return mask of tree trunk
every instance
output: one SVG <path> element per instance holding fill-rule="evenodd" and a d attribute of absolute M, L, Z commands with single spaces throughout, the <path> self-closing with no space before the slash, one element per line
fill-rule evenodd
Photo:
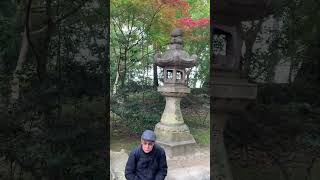
<path fill-rule="evenodd" d="M 125 84 L 127 71 L 127 66 L 128 49 L 126 46 L 123 53 L 122 54 L 120 49 L 120 57 L 119 61 L 118 66 L 119 79 L 121 83 L 121 87 L 119 88 L 123 88 Z"/>
<path fill-rule="evenodd" d="M 193 88 L 196 88 L 198 79 L 197 77 L 199 73 L 199 70 L 196 70 L 195 72 L 193 84 Z M 189 76 L 191 72 L 192 70 L 192 68 L 190 68 L 190 73 L 187 75 Z M 189 81 L 189 77 L 188 78 L 188 83 Z"/>
<path fill-rule="evenodd" d="M 242 38 L 244 40 L 246 47 L 244 57 L 244 61 L 242 69 L 243 69 L 245 75 L 247 76 L 249 75 L 251 71 L 250 67 L 252 55 L 253 54 L 252 50 L 258 34 L 260 32 L 263 21 L 263 19 L 260 19 L 256 25 L 253 20 L 251 23 L 251 27 L 248 31 L 244 32 L 241 27 L 241 25 L 239 25 Z"/>
<path fill-rule="evenodd" d="M 156 88 L 159 86 L 158 81 L 158 79 L 157 66 L 154 62 L 153 65 L 153 87 Z"/>
<path fill-rule="evenodd" d="M 269 47 L 269 52 L 271 52 L 271 57 L 269 58 L 268 65 L 266 73 L 265 80 L 266 82 L 271 83 L 275 81 L 275 68 L 280 60 L 280 51 L 277 47 L 277 43 L 278 45 L 279 43 L 278 37 L 280 28 L 279 25 L 279 19 L 276 17 L 274 17 L 273 24 L 273 28 L 272 26 L 273 32 L 272 42 L 271 45 Z"/>
<path fill-rule="evenodd" d="M 120 88 L 123 88 L 125 81 L 126 72 L 125 68 L 126 64 L 125 60 L 127 56 L 126 53 L 126 48 L 123 53 L 121 48 L 120 50 L 119 57 L 117 65 L 117 69 L 115 83 L 114 81 L 113 87 L 112 94 L 116 94 L 118 90 L 119 86 L 119 81 L 121 84 Z"/>
<path fill-rule="evenodd" d="M 10 84 L 11 84 L 10 90 L 11 88 L 11 94 L 9 100 L 9 109 L 15 108 L 16 105 L 20 95 L 20 84 L 19 73 L 21 73 L 23 66 L 23 65 L 26 61 L 28 53 L 29 47 L 29 45 L 27 33 L 27 26 L 30 27 L 31 7 L 32 6 L 28 4 L 30 3 L 32 3 L 28 0 L 26 2 L 26 11 L 25 16 L 26 18 L 25 27 L 24 31 L 22 35 L 21 46 L 19 55 L 15 70 L 14 70 L 12 79 Z"/>
<path fill-rule="evenodd" d="M 41 81 L 45 81 L 46 78 L 47 80 L 47 66 L 49 51 L 50 53 L 49 47 L 51 39 L 52 34 L 56 31 L 56 26 L 61 26 L 60 22 L 54 23 L 53 22 L 51 18 L 52 14 L 52 4 L 51 0 L 47 0 L 46 3 L 46 12 L 40 15 L 39 15 L 38 19 L 43 20 L 41 19 L 45 20 L 46 24 L 43 26 L 47 26 L 48 28 L 44 31 L 36 38 L 35 37 L 36 42 L 35 47 L 38 52 L 39 52 L 39 56 L 37 62 L 38 62 L 37 67 L 38 74 L 40 78 Z"/>
<path fill-rule="evenodd" d="M 21 46 L 19 56 L 16 67 L 13 73 L 13 77 L 11 83 L 11 95 L 9 100 L 10 104 L 10 106 L 15 106 L 19 98 L 20 92 L 20 86 L 19 73 L 21 73 L 23 65 L 26 61 L 29 47 L 29 43 L 28 42 L 26 28 L 25 29 L 22 35 Z"/>
<path fill-rule="evenodd" d="M 53 30 L 52 24 L 50 20 L 50 14 L 51 4 L 48 0 L 47 4 L 46 14 L 38 15 L 36 19 L 39 21 L 44 17 L 48 19 L 46 26 L 48 27 L 40 31 L 36 31 L 36 33 L 32 33 L 34 36 L 32 40 L 28 38 L 30 38 L 30 30 L 32 29 L 31 20 L 31 10 L 32 4 L 30 0 L 28 0 L 26 4 L 27 4 L 26 14 L 24 15 L 28 18 L 26 21 L 25 29 L 22 35 L 21 46 L 19 56 L 16 67 L 13 73 L 11 84 L 11 94 L 9 99 L 10 107 L 14 107 L 19 99 L 20 95 L 20 86 L 19 73 L 21 73 L 23 66 L 27 59 L 27 55 L 30 48 L 31 48 L 36 58 L 37 62 L 37 68 L 39 79 L 41 80 L 45 79 L 47 70 L 46 66 L 47 62 L 49 47 L 51 33 Z M 34 42 L 36 46 L 32 46 Z M 27 30 L 27 26 L 30 28 Z"/>
<path fill-rule="evenodd" d="M 117 93 L 117 89 L 119 78 L 119 71 L 116 72 L 116 77 L 115 81 L 113 85 L 112 95 L 113 93 L 113 95 Z"/>
<path fill-rule="evenodd" d="M 155 61 L 153 61 L 153 87 L 156 88 L 159 86 L 158 81 L 157 64 L 156 66 Z M 159 48 L 157 44 L 155 44 L 153 45 L 153 49 L 154 49 L 157 54 L 159 50 Z"/>
<path fill-rule="evenodd" d="M 302 81 L 307 79 L 311 77 L 312 76 L 309 76 L 313 74 L 312 70 L 313 72 L 313 64 L 311 60 L 305 59 L 302 62 L 301 67 L 300 67 L 296 77 L 295 80 L 302 80 Z"/>
<path fill-rule="evenodd" d="M 289 72 L 288 79 L 288 83 L 291 84 L 292 82 L 292 77 L 291 79 L 293 71 L 294 66 L 293 68 L 294 64 L 293 66 L 293 61 L 290 62 Z"/>

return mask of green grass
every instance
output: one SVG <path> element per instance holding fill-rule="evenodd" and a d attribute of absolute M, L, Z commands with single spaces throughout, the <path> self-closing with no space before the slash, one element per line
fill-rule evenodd
<path fill-rule="evenodd" d="M 122 132 L 115 130 L 113 130 L 110 135 L 110 147 L 112 151 L 119 151 L 122 149 L 127 150 L 125 151 L 129 152 L 134 148 L 140 143 L 140 139 L 138 136 L 130 135 L 122 131 Z"/>
<path fill-rule="evenodd" d="M 206 147 L 209 147 L 210 145 L 210 124 L 208 120 L 201 116 L 191 116 L 185 115 L 187 116 L 184 116 L 185 123 L 187 124 L 190 130 L 190 131 L 198 145 Z"/>
<path fill-rule="evenodd" d="M 120 117 L 113 113 L 111 113 L 110 116 L 111 125 L 110 130 L 110 149 L 113 151 L 119 151 L 122 149 L 123 149 L 128 152 L 129 152 L 135 147 L 139 144 L 139 137 L 132 132 L 132 130 L 128 129 L 122 121 L 122 120 Z"/>
<path fill-rule="evenodd" d="M 202 146 L 206 146 L 206 147 L 210 146 L 210 129 L 208 128 L 196 128 L 190 127 L 190 131 L 198 145 Z"/>
<path fill-rule="evenodd" d="M 139 140 L 140 140 L 138 136 L 136 136 L 136 137 L 123 134 L 111 133 L 110 136 L 110 144 L 111 150 L 116 151 L 121 151 L 119 150 L 124 149 L 128 152 L 129 152 L 140 143 Z M 201 128 L 194 128 L 190 127 L 191 134 L 193 135 L 198 145 L 199 145 L 202 147 L 206 147 L 210 146 L 210 131 L 208 127 L 207 129 Z"/>

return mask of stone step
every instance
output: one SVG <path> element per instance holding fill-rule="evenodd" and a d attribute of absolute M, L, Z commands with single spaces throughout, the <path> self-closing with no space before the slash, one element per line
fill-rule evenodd
<path fill-rule="evenodd" d="M 168 174 L 165 180 L 210 180 L 210 167 L 206 166 L 190 166 L 192 167 L 181 168 L 177 168 L 170 171 L 169 169 Z"/>

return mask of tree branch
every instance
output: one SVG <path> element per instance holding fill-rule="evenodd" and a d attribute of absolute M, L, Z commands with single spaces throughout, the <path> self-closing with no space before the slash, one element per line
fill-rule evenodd
<path fill-rule="evenodd" d="M 85 5 L 87 1 L 85 0 L 81 1 L 80 3 L 77 7 L 72 10 L 71 10 L 65 14 L 60 18 L 55 21 L 54 22 L 54 23 L 58 23 L 62 21 L 72 15 L 79 11 L 84 5 L 85 7 Z"/>
<path fill-rule="evenodd" d="M 33 0 L 27 0 L 26 17 L 25 22 L 25 26 L 26 30 L 27 40 L 31 48 L 31 49 L 35 56 L 37 64 L 37 74 L 40 81 L 41 83 L 42 79 L 39 68 L 40 60 L 39 54 L 38 53 L 34 47 L 34 46 L 30 38 L 30 37 L 29 20 L 30 16 L 32 1 Z"/>
<path fill-rule="evenodd" d="M 150 21 L 150 22 L 146 28 L 145 31 L 141 31 L 138 35 L 138 36 L 142 36 L 140 35 L 144 32 L 148 32 L 149 31 L 156 16 L 160 11 L 162 8 L 163 4 L 162 3 L 153 15 Z M 143 37 L 141 38 L 134 44 L 133 45 L 128 47 L 128 50 L 130 50 L 130 49 L 138 44 L 139 44 L 139 43 L 143 38 Z"/>

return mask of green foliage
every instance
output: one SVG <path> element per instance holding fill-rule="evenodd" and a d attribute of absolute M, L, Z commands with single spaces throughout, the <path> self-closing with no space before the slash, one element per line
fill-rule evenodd
<path fill-rule="evenodd" d="M 279 47 L 284 55 L 288 58 L 292 65 L 292 69 L 295 71 L 298 71 L 298 79 L 308 80 L 312 80 L 319 81 L 319 71 L 315 69 L 311 67 L 317 67 L 316 69 L 319 69 L 319 56 L 320 58 L 319 49 L 319 30 L 320 24 L 318 20 L 320 14 L 319 7 L 320 7 L 318 2 L 313 0 L 300 1 L 292 0 L 287 0 L 283 2 L 285 3 L 279 5 L 280 12 L 279 15 L 283 21 L 283 27 L 281 30 L 281 35 L 279 43 Z"/>
<path fill-rule="evenodd" d="M 206 147 L 209 147 L 210 145 L 210 126 L 209 122 L 204 122 L 206 123 L 202 124 L 199 126 L 200 123 L 203 123 L 203 118 L 205 118 L 206 117 L 198 118 L 191 118 L 185 117 L 185 120 L 188 125 L 190 129 L 190 132 L 193 136 L 198 145 Z"/>
<path fill-rule="evenodd" d="M 312 159 L 319 159 L 319 103 L 319 99 L 314 96 L 317 90 L 312 91 L 308 86 L 294 84 L 288 85 L 267 84 L 258 86 L 258 99 L 256 104 L 251 104 L 245 112 L 240 113 L 234 112 L 228 121 L 225 134 L 225 138 L 229 154 L 235 169 L 236 176 L 250 178 L 253 176 L 260 179 L 260 174 L 266 174 L 265 179 L 272 179 L 275 172 L 279 172 L 286 179 L 300 179 L 303 177 L 317 176 L 313 174 L 305 174 L 308 167 L 313 166 Z M 259 166 L 259 169 L 266 169 L 266 171 L 255 174 L 248 172 Z M 239 172 L 240 169 L 249 173 L 248 176 Z M 299 176 L 299 178 L 292 178 L 295 176 Z"/>
<path fill-rule="evenodd" d="M 48 89 L 44 94 L 42 89 L 35 93 L 30 93 L 25 101 L 29 102 L 28 104 L 22 103 L 21 109 L 13 115 L 2 113 L 1 118 L 2 127 L 6 130 L 1 132 L 1 154 L 10 160 L 16 162 L 18 167 L 20 166 L 25 172 L 31 172 L 34 177 L 38 176 L 43 177 L 47 176 L 51 177 L 72 179 L 79 177 L 90 179 L 103 179 L 105 176 L 105 160 L 106 136 L 104 118 L 104 102 L 96 98 L 94 100 L 82 99 L 75 102 L 73 97 L 71 104 L 67 103 L 62 108 L 62 113 L 60 117 L 57 117 L 57 105 L 54 99 L 56 92 Z"/>
<path fill-rule="evenodd" d="M 113 87 L 117 92 L 112 96 L 111 111 L 121 117 L 121 122 L 134 133 L 139 133 L 145 129 L 153 129 L 155 124 L 159 122 L 165 101 L 155 90 L 150 90 L 153 82 L 150 75 L 153 67 L 153 57 L 156 52 L 164 51 L 170 37 L 169 33 L 176 25 L 176 21 L 179 16 L 185 15 L 189 8 L 189 4 L 184 1 L 178 1 L 185 5 L 186 9 L 183 9 L 179 6 L 175 6 L 173 2 L 164 3 L 159 1 L 153 1 L 149 2 L 138 0 L 133 1 L 111 1 L 111 44 L 110 57 L 111 75 L 110 80 Z M 189 79 L 196 79 L 190 83 L 195 84 L 197 80 L 202 80 L 207 79 L 208 75 L 209 49 L 209 38 L 201 40 L 197 39 L 191 40 L 190 36 L 186 36 L 187 41 L 186 49 L 189 53 L 199 55 L 198 73 Z M 197 17 L 203 16 L 204 14 L 208 15 L 209 5 L 202 5 L 196 2 L 191 3 L 195 5 L 191 12 Z M 209 37 L 209 28 L 195 30 L 192 35 L 204 37 Z"/>
<path fill-rule="evenodd" d="M 11 109 L 9 103 L 12 74 L 15 68 L 19 53 L 24 23 L 24 14 L 25 10 L 23 1 L 5 1 L 0 4 L 10 2 L 14 7 L 10 8 L 11 13 L 0 15 L 1 42 L 0 47 L 0 108 L 0 157 L 5 160 L 0 163 L 1 179 L 106 179 L 108 174 L 106 167 L 107 139 L 106 124 L 106 110 L 102 83 L 104 78 L 102 65 L 104 45 L 97 43 L 97 39 L 104 39 L 104 14 L 99 14 L 100 8 L 95 7 L 71 9 L 81 1 L 74 1 L 70 3 L 66 1 L 52 2 L 51 10 L 58 14 L 52 15 L 51 19 L 55 20 L 69 13 L 72 13 L 56 25 L 49 37 L 50 41 L 47 56 L 47 78 L 43 81 L 39 81 L 37 74 L 38 65 L 34 53 L 30 47 L 26 62 L 23 65 L 22 71 L 18 72 L 20 83 L 19 100 Z M 40 26 L 45 26 L 46 24 L 33 16 L 32 22 Z M 32 33 L 31 37 L 36 48 L 42 46 Z M 39 6 L 44 5 L 39 2 Z"/>
<path fill-rule="evenodd" d="M 111 111 L 121 117 L 121 123 L 124 123 L 126 127 L 134 133 L 140 134 L 143 130 L 148 129 L 153 129 L 156 123 L 159 122 L 164 105 L 164 98 L 157 92 L 153 90 L 147 91 L 141 91 L 137 93 L 133 93 L 129 95 L 129 97 L 124 101 L 121 97 L 113 96 L 112 101 Z"/>
<path fill-rule="evenodd" d="M 3 17 L 9 17 L 14 15 L 14 11 L 15 11 L 17 7 L 15 6 L 14 1 L 8 0 L 4 0 L 0 2 L 0 16 Z"/>
<path fill-rule="evenodd" d="M 151 76 L 153 65 L 153 56 L 160 51 L 163 52 L 169 42 L 170 34 L 173 28 L 177 27 L 177 20 L 179 16 L 193 16 L 197 18 L 209 17 L 209 3 L 202 4 L 196 1 L 169 1 L 165 3 L 161 1 L 152 1 L 147 3 L 144 1 L 137 0 L 133 1 L 111 1 L 111 35 L 110 66 L 111 74 L 110 81 L 113 86 L 113 90 L 126 91 L 120 90 L 133 81 L 149 86 L 157 79 L 153 78 L 151 82 Z M 190 85 L 194 87 L 198 80 L 202 84 L 208 79 L 209 65 L 209 27 L 194 29 L 186 33 L 185 39 L 186 45 L 186 49 L 189 53 L 199 55 L 197 67 L 193 69 L 194 73 L 190 78 Z M 186 6 L 185 7 L 179 6 L 176 3 Z M 189 10 L 191 5 L 191 10 Z"/>
<path fill-rule="evenodd" d="M 155 91 L 156 90 L 148 89 L 137 92 L 127 92 L 128 96 L 125 100 L 122 96 L 113 96 L 111 104 L 112 117 L 114 117 L 111 121 L 111 148 L 116 151 L 120 151 L 122 149 L 129 151 L 139 143 L 141 133 L 146 129 L 154 129 L 155 125 L 159 122 L 165 106 L 165 98 Z M 181 105 L 183 117 L 185 122 L 189 127 L 192 134 L 199 145 L 204 147 L 208 147 L 210 143 L 210 128 L 209 105 L 209 99 L 206 93 L 206 90 L 197 89 L 192 91 L 192 94 L 182 100 Z"/>

